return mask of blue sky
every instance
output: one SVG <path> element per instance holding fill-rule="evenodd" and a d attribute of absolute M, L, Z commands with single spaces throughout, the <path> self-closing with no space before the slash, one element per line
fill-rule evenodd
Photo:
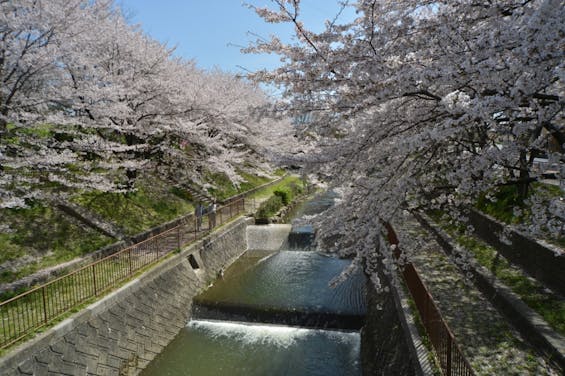
<path fill-rule="evenodd" d="M 250 9 L 243 6 L 243 1 L 236 0 L 118 0 L 127 13 L 131 15 L 131 22 L 141 25 L 144 31 L 154 38 L 171 46 L 177 46 L 176 54 L 186 58 L 194 58 L 201 68 L 210 69 L 217 66 L 224 70 L 240 73 L 244 72 L 238 66 L 251 70 L 257 70 L 263 68 L 272 68 L 278 65 L 278 57 L 267 55 L 245 55 L 240 53 L 240 48 L 256 38 L 248 33 L 252 32 L 264 37 L 275 34 L 284 40 L 290 40 L 293 28 L 287 25 L 266 24 Z M 339 8 L 336 0 L 302 0 L 303 21 L 310 29 L 321 30 L 326 19 L 333 19 Z M 247 2 L 260 6 L 272 4 L 270 0 L 248 0 Z M 352 18 L 354 13 L 350 8 L 340 19 Z"/>

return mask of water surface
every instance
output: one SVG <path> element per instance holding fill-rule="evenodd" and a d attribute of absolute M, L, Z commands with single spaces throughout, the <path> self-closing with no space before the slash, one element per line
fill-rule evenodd
<path fill-rule="evenodd" d="M 227 375 L 232 376 L 278 376 L 299 376 L 303 375 L 316 376 L 361 375 L 359 360 L 360 337 L 359 333 L 309 329 L 272 325 L 259 325 L 233 322 L 193 320 L 187 325 L 162 354 L 158 355 L 152 363 L 141 374 L 145 376 L 176 376 L 180 375 L 203 376 Z"/>
<path fill-rule="evenodd" d="M 361 315 L 365 313 L 364 287 L 365 279 L 360 270 L 333 289 L 329 286 L 330 282 L 349 266 L 351 261 L 327 256 L 314 252 L 290 251 L 283 251 L 263 258 L 242 257 L 226 270 L 224 278 L 216 281 L 213 286 L 194 299 L 195 306 L 213 302 L 218 305 L 260 308 L 274 310 L 292 310 L 304 312 L 317 312 L 354 315 Z"/>

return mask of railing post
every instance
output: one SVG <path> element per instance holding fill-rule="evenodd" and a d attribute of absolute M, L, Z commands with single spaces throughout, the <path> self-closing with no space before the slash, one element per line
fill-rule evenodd
<path fill-rule="evenodd" d="M 181 247 L 180 232 L 180 226 L 181 225 L 177 226 L 177 241 L 178 249 L 180 252 Z"/>
<path fill-rule="evenodd" d="M 97 264 L 92 264 L 92 274 L 93 280 L 94 294 L 96 297 L 97 293 L 96 280 L 95 265 Z"/>
<path fill-rule="evenodd" d="M 129 275 L 131 276 L 133 274 L 132 265 L 132 259 L 131 254 L 132 252 L 130 247 L 128 253 L 129 269 Z"/>
<path fill-rule="evenodd" d="M 425 298 L 425 307 L 424 316 L 424 320 L 423 320 L 426 326 L 430 327 L 429 314 L 429 310 L 430 300 L 428 295 L 426 294 L 424 294 Z"/>
<path fill-rule="evenodd" d="M 157 234 L 157 239 L 155 240 L 156 246 L 156 260 L 160 259 L 159 258 L 160 243 L 158 235 Z"/>
<path fill-rule="evenodd" d="M 451 376 L 452 374 L 451 367 L 452 369 L 451 352 L 451 346 L 452 340 L 451 342 L 451 337 L 448 332 L 446 343 L 447 347 L 446 352 L 446 372 L 447 376 Z"/>
<path fill-rule="evenodd" d="M 48 317 L 47 313 L 46 298 L 46 290 L 45 292 L 46 286 L 43 286 L 42 289 L 42 296 L 44 315 L 44 323 L 47 324 Z"/>

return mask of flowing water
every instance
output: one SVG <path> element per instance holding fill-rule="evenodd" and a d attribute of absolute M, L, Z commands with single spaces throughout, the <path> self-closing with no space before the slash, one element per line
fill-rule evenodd
<path fill-rule="evenodd" d="M 364 298 L 364 278 L 359 272 L 332 289 L 328 284 L 335 278 L 349 265 L 351 261 L 326 256 L 315 252 L 284 251 L 262 258 L 242 257 L 227 270 L 223 279 L 216 281 L 215 285 L 194 299 L 195 306 L 234 307 L 250 308 L 268 311 L 287 311 L 332 313 L 346 315 L 363 315 L 365 311 Z"/>
<path fill-rule="evenodd" d="M 250 376 L 279 375 L 283 376 L 316 375 L 322 376 L 335 375 L 360 375 L 359 355 L 360 339 L 358 333 L 352 333 L 272 325 L 242 323 L 218 321 L 192 320 L 166 349 L 166 354 L 158 356 L 142 374 L 147 375 L 175 376 L 180 375 L 209 375 Z"/>
<path fill-rule="evenodd" d="M 228 268 L 214 285 L 194 299 L 192 319 L 173 341 L 155 359 L 142 374 L 146 376 L 177 375 L 324 375 L 361 375 L 359 329 L 362 325 L 365 312 L 364 276 L 360 273 L 355 273 L 343 283 L 334 288 L 329 288 L 329 283 L 348 267 L 351 261 L 334 258 L 310 251 L 278 251 L 271 249 L 274 245 L 285 249 L 285 240 L 290 228 L 276 226 L 254 226 L 247 235 L 260 237 L 251 241 L 255 250 L 244 255 Z M 334 199 L 328 195 L 321 195 L 298 209 L 297 213 L 308 215 L 324 210 Z M 261 245 L 267 245 L 263 251 L 259 249 Z"/>
<path fill-rule="evenodd" d="M 315 195 L 312 199 L 305 202 L 298 206 L 292 211 L 291 216 L 293 218 L 299 218 L 305 216 L 309 216 L 313 215 L 318 214 L 333 206 L 335 200 L 338 196 L 335 192 L 331 191 L 325 191 Z"/>

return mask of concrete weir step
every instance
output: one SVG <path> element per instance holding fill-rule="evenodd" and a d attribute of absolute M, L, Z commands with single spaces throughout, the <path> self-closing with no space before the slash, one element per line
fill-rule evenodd
<path fill-rule="evenodd" d="M 309 247 L 313 244 L 315 237 L 315 233 L 314 229 L 312 225 L 300 225 L 302 226 L 293 225 L 288 236 L 288 247 L 291 249 L 305 249 Z"/>
<path fill-rule="evenodd" d="M 363 326 L 365 322 L 365 315 L 329 312 L 303 311 L 285 308 L 266 308 L 253 306 L 205 303 L 194 303 L 192 315 L 192 319 L 197 320 L 211 319 L 212 320 L 233 321 L 257 323 L 274 324 L 290 326 L 295 326 L 318 329 L 360 330 Z"/>

